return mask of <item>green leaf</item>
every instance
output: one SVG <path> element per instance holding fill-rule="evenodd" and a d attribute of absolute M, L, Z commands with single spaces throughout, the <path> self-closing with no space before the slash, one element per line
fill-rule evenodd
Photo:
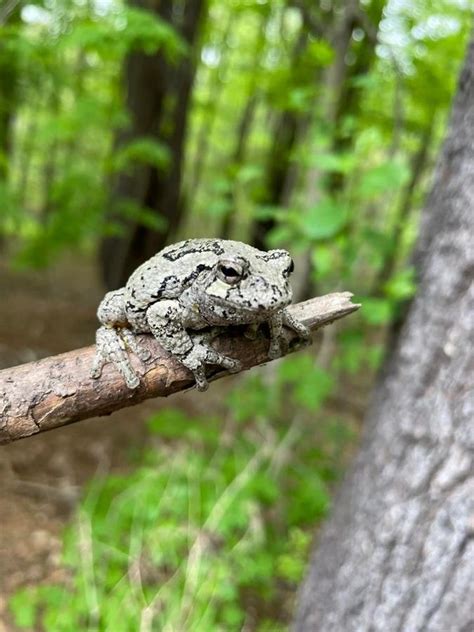
<path fill-rule="evenodd" d="M 127 50 L 142 50 L 150 55 L 155 54 L 159 49 L 163 50 L 170 60 L 175 61 L 188 52 L 188 47 L 185 41 L 170 24 L 161 19 L 151 12 L 144 9 L 127 7 L 125 12 L 126 20 L 126 28 L 123 28 L 122 33 L 127 45 Z"/>
<path fill-rule="evenodd" d="M 212 193 L 220 195 L 225 194 L 230 194 L 232 191 L 234 186 L 232 181 L 229 177 L 224 176 L 220 177 L 217 177 L 213 180 L 212 185 Z"/>
<path fill-rule="evenodd" d="M 365 172 L 362 176 L 358 186 L 358 194 L 365 198 L 373 198 L 382 195 L 384 195 L 388 192 L 396 190 L 406 182 L 409 174 L 406 166 L 399 162 L 391 161 L 385 163 L 377 166 Z"/>
<path fill-rule="evenodd" d="M 134 140 L 122 147 L 115 153 L 112 164 L 113 171 L 130 171 L 135 165 L 135 163 L 151 165 L 160 170 L 166 170 L 170 163 L 171 155 L 168 147 L 162 143 L 152 138 L 142 137 Z"/>
<path fill-rule="evenodd" d="M 300 380 L 301 376 L 313 371 L 315 365 L 314 363 L 314 359 L 307 354 L 298 354 L 297 356 L 285 358 L 280 364 L 278 368 L 278 373 L 279 381 L 284 382 L 296 383 Z"/>
<path fill-rule="evenodd" d="M 314 86 L 305 86 L 303 87 L 294 87 L 286 96 L 287 100 L 286 107 L 289 110 L 302 113 L 307 112 L 314 99 Z"/>
<path fill-rule="evenodd" d="M 354 302 L 361 302 L 362 306 L 360 312 L 361 317 L 368 323 L 372 325 L 379 325 L 388 323 L 392 317 L 392 304 L 390 300 L 382 298 L 368 297 L 359 297 Z"/>
<path fill-rule="evenodd" d="M 372 227 L 364 227 L 362 231 L 362 235 L 365 243 L 369 244 L 376 254 L 384 254 L 390 251 L 393 246 L 393 242 L 392 235 L 387 234 L 386 226 L 379 230 Z"/>
<path fill-rule="evenodd" d="M 207 216 L 220 218 L 225 216 L 234 208 L 234 204 L 232 198 L 213 197 L 206 205 L 205 210 Z"/>
<path fill-rule="evenodd" d="M 332 238 L 346 225 L 348 218 L 347 207 L 327 197 L 316 206 L 311 208 L 306 212 L 301 213 L 298 219 L 300 230 L 309 238 L 315 240 Z"/>
<path fill-rule="evenodd" d="M 316 279 L 324 278 L 327 275 L 333 270 L 334 264 L 334 256 L 333 249 L 329 246 L 324 244 L 320 244 L 315 248 L 314 248 L 311 254 L 311 260 L 313 267 L 313 274 Z"/>
<path fill-rule="evenodd" d="M 328 43 L 328 42 L 322 39 L 311 39 L 307 47 L 306 52 L 308 60 L 317 65 L 326 66 L 330 64 L 334 57 L 334 50 Z"/>
<path fill-rule="evenodd" d="M 243 184 L 248 184 L 263 177 L 263 169 L 262 165 L 252 164 L 242 165 L 238 170 L 236 176 L 237 180 Z"/>
<path fill-rule="evenodd" d="M 294 236 L 294 231 L 292 227 L 288 225 L 282 224 L 272 229 L 267 235 L 266 242 L 269 248 L 281 248 L 283 244 L 291 242 L 291 241 Z"/>
<path fill-rule="evenodd" d="M 340 344 L 340 350 L 335 358 L 335 362 L 337 367 L 354 375 L 359 371 L 365 360 L 365 355 L 368 345 L 364 338 L 363 332 L 358 329 L 348 329 L 341 332 L 338 337 Z"/>
<path fill-rule="evenodd" d="M 305 354 L 301 354 L 293 358 L 289 358 L 280 364 L 278 375 L 279 382 L 283 383 L 287 382 L 294 385 L 294 392 L 293 396 L 296 403 L 310 410 L 314 410 L 320 407 L 323 402 L 331 392 L 334 386 L 334 379 L 332 375 L 315 364 L 313 358 Z"/>
<path fill-rule="evenodd" d="M 286 209 L 277 206 L 267 205 L 258 205 L 253 211 L 253 217 L 257 220 L 266 221 L 264 220 L 274 219 L 278 220 L 284 218 L 286 214 Z"/>
<path fill-rule="evenodd" d="M 314 367 L 311 373 L 301 377 L 300 381 L 295 386 L 294 398 L 296 402 L 309 410 L 315 410 L 319 408 L 332 391 L 334 386 L 334 379 L 332 375 L 319 367 Z"/>
<path fill-rule="evenodd" d="M 258 418 L 259 416 L 264 417 L 269 414 L 273 407 L 277 402 L 273 399 L 272 394 L 264 384 L 261 375 L 255 375 L 247 379 L 242 387 L 245 391 L 245 397 L 242 397 L 242 393 L 237 389 L 231 392 L 227 400 L 231 407 L 236 420 L 239 422 L 244 422 L 250 419 Z"/>
<path fill-rule="evenodd" d="M 171 438 L 183 436 L 189 429 L 190 425 L 190 417 L 179 409 L 171 408 L 159 412 L 149 418 L 147 422 L 147 426 L 150 432 L 166 437 Z"/>
<path fill-rule="evenodd" d="M 396 273 L 384 286 L 384 291 L 387 297 L 393 300 L 399 301 L 411 298 L 416 293 L 416 283 L 415 268 L 409 267 Z"/>
<path fill-rule="evenodd" d="M 26 628 L 33 629 L 35 625 L 38 605 L 37 601 L 37 592 L 31 588 L 25 588 L 16 592 L 10 599 L 9 603 L 11 612 L 12 612 L 15 624 L 20 628 Z"/>
<path fill-rule="evenodd" d="M 155 210 L 144 207 L 138 204 L 132 199 L 121 199 L 117 205 L 117 211 L 124 217 L 135 221 L 148 228 L 157 232 L 163 232 L 167 226 L 167 220 Z"/>
<path fill-rule="evenodd" d="M 317 153 L 311 156 L 310 163 L 313 166 L 318 168 L 323 171 L 340 173 L 345 174 L 351 173 L 357 165 L 357 156 L 353 153 L 335 153 L 323 152 L 321 153 Z"/>
<path fill-rule="evenodd" d="M 289 508 L 289 520 L 291 525 L 306 524 L 310 524 L 316 520 L 325 516 L 329 508 L 330 502 L 330 497 L 327 486 L 317 471 L 313 471 L 312 477 L 308 477 L 304 471 L 305 467 L 295 467 L 292 473 L 295 480 L 299 478 L 304 480 L 306 484 L 300 485 L 295 485 L 293 492 L 292 502 Z"/>
<path fill-rule="evenodd" d="M 243 610 L 235 605 L 230 604 L 224 606 L 222 610 L 222 618 L 225 625 L 229 627 L 227 628 L 236 630 L 241 629 L 242 624 L 245 618 L 245 614 Z"/>

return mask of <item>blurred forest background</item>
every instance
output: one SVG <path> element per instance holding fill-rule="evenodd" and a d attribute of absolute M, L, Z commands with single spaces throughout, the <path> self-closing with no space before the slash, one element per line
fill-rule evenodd
<path fill-rule="evenodd" d="M 129 0 L 4 0 L 0 6 L 0 220 L 1 364 L 5 366 L 91 342 L 95 327 L 94 312 L 104 290 L 121 286 L 136 266 L 171 241 L 186 237 L 214 236 L 243 240 L 262 248 L 286 247 L 295 257 L 294 287 L 297 300 L 332 291 L 351 290 L 363 305 L 360 313 L 325 331 L 318 354 L 309 351 L 213 386 L 208 395 L 179 396 L 166 405 L 156 402 L 118 413 L 98 429 L 87 423 L 13 446 L 4 468 L 10 485 L 4 499 L 5 528 L 13 539 L 29 515 L 38 528 L 30 551 L 17 550 L 5 584 L 1 611 L 17 629 L 32 629 L 41 622 L 45 630 L 281 630 L 291 618 L 295 591 L 305 571 L 315 526 L 328 513 L 332 491 L 356 445 L 368 393 L 391 336 L 417 286 L 409 255 L 417 235 L 420 212 L 443 134 L 471 25 L 472 7 L 468 0 Z M 34 468 L 45 458 L 49 462 L 39 479 Z"/>

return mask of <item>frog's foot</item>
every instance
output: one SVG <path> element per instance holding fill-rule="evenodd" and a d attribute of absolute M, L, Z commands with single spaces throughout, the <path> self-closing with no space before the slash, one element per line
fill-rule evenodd
<path fill-rule="evenodd" d="M 185 354 L 179 358 L 183 365 L 192 371 L 196 381 L 196 386 L 199 391 L 204 391 L 208 389 L 209 385 L 205 373 L 205 365 L 209 364 L 221 366 L 230 372 L 235 373 L 241 370 L 242 366 L 240 361 L 229 357 L 222 354 L 211 347 L 201 343 L 195 343 L 193 347 Z"/>
<path fill-rule="evenodd" d="M 102 326 L 97 330 L 96 337 L 96 354 L 91 374 L 94 379 L 100 377 L 104 365 L 108 363 L 112 363 L 124 378 L 127 385 L 130 389 L 134 389 L 139 386 L 140 380 L 131 363 L 127 353 L 127 346 L 133 351 L 139 355 L 137 351 L 139 348 L 132 332 L 125 329 L 117 330 L 110 327 Z M 146 351 L 142 349 L 141 352 Z"/>

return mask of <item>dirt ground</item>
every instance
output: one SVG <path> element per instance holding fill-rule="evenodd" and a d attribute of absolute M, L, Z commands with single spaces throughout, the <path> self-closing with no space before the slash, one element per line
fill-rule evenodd
<path fill-rule="evenodd" d="M 144 421 L 151 413 L 161 407 L 178 404 L 190 411 L 198 411 L 202 405 L 194 392 L 174 396 L 170 401 L 151 400 L 133 408 L 128 408 L 106 417 L 92 419 L 0 447 L 0 632 L 11 632 L 15 630 L 8 613 L 8 597 L 21 586 L 59 580 L 63 571 L 59 568 L 61 532 L 80 495 L 82 487 L 95 473 L 122 470 L 127 467 L 130 450 L 143 444 L 147 437 Z M 94 266 L 88 261 L 63 261 L 46 271 L 11 271 L 0 261 L 0 369 L 92 344 L 97 325 L 95 311 L 103 295 Z"/>

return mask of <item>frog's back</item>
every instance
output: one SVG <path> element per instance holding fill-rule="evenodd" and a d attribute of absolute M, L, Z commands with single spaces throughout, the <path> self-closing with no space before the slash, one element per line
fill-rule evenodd
<path fill-rule="evenodd" d="M 136 313 L 147 309 L 152 304 L 160 300 L 178 298 L 181 294 L 203 270 L 212 268 L 215 263 L 226 251 L 222 241 L 217 239 L 191 239 L 168 246 L 138 267 L 130 277 L 126 285 L 126 308 Z"/>
<path fill-rule="evenodd" d="M 213 265 L 219 258 L 229 255 L 241 254 L 251 258 L 264 254 L 254 247 L 244 243 L 232 240 L 226 240 L 215 238 L 198 238 L 196 239 L 190 239 L 168 246 L 153 257 L 150 261 L 163 259 L 165 261 L 172 262 L 181 268 L 188 271 L 201 263 L 209 262 Z"/>

